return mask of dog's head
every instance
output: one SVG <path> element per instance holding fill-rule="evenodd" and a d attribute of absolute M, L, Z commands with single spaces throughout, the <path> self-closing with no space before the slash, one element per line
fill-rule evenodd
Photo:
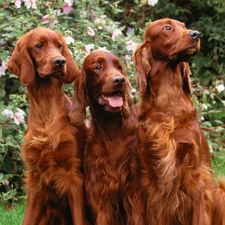
<path fill-rule="evenodd" d="M 76 124 L 76 118 L 80 118 L 81 114 L 83 119 L 85 116 L 85 107 L 89 105 L 89 106 L 99 110 L 99 112 L 108 112 L 113 113 L 122 111 L 125 117 L 129 112 L 129 106 L 132 102 L 132 99 L 130 95 L 130 84 L 127 78 L 125 69 L 118 58 L 115 55 L 108 51 L 96 50 L 89 54 L 85 59 L 82 68 L 81 73 L 81 77 L 75 81 L 75 91 L 73 99 L 74 107 L 70 114 L 71 121 Z"/>
<path fill-rule="evenodd" d="M 144 39 L 142 43 L 137 48 L 135 52 L 133 57 L 135 64 L 137 72 L 137 79 L 139 90 L 141 93 L 145 91 L 146 86 L 148 77 L 160 68 L 162 64 L 161 62 L 165 62 L 169 65 L 181 66 L 180 70 L 183 72 L 189 72 L 187 61 L 193 56 L 199 52 L 200 48 L 200 33 L 195 30 L 186 29 L 185 25 L 181 22 L 173 19 L 166 18 L 152 22 L 147 28 L 144 35 Z M 183 78 L 186 79 L 189 74 L 183 74 Z"/>
<path fill-rule="evenodd" d="M 44 78 L 48 76 L 58 76 L 63 83 L 69 83 L 73 82 L 76 77 L 80 74 L 79 70 L 70 53 L 63 36 L 61 33 L 54 31 L 50 29 L 39 27 L 28 32 L 21 37 L 18 41 L 8 64 L 8 69 L 13 73 L 18 76 L 23 84 L 27 86 L 31 85 L 34 83 L 36 75 Z"/>

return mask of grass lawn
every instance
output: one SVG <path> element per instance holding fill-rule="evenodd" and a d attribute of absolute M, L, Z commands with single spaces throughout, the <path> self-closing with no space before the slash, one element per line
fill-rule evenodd
<path fill-rule="evenodd" d="M 23 220 L 24 212 L 25 210 L 26 200 L 21 200 L 15 203 L 11 204 L 10 204 L 6 202 L 0 202 L 0 225 L 21 225 Z"/>
<path fill-rule="evenodd" d="M 22 223 L 24 212 L 25 210 L 26 200 L 21 200 L 11 205 L 6 202 L 0 202 L 0 225 L 21 225 Z M 225 154 L 223 153 L 219 153 L 221 154 L 217 154 L 213 157 L 212 158 L 212 164 L 215 177 L 218 178 L 218 176 L 223 175 L 225 176 Z"/>

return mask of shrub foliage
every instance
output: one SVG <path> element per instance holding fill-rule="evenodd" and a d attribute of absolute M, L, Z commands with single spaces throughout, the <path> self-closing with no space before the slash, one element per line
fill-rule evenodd
<path fill-rule="evenodd" d="M 136 82 L 134 65 L 132 59 L 133 51 L 137 44 L 141 43 L 143 34 L 146 27 L 151 21 L 165 17 L 169 17 L 185 22 L 187 28 L 195 29 L 201 31 L 201 52 L 190 61 L 193 84 L 193 100 L 199 111 L 201 123 L 207 137 L 212 154 L 224 152 L 225 108 L 225 93 L 224 89 L 225 75 L 225 26 L 223 22 L 225 15 L 225 0 L 203 1 L 160 0 L 153 5 L 154 0 L 150 1 L 145 0 L 91 1 L 86 0 L 76 1 L 69 0 L 49 1 L 19 1 L 4 0 L 0 5 L 0 126 L 0 198 L 4 200 L 14 200 L 23 196 L 22 186 L 23 166 L 20 156 L 20 148 L 26 128 L 26 120 L 28 112 L 28 106 L 26 90 L 20 83 L 18 78 L 7 70 L 7 61 L 11 54 L 19 37 L 26 32 L 38 26 L 42 26 L 54 29 L 63 33 L 67 39 L 68 45 L 79 67 L 81 67 L 84 58 L 92 49 L 104 48 L 111 51 L 120 58 L 125 66 L 133 88 L 132 93 L 136 102 L 138 101 L 138 94 L 136 90 Z M 70 97 L 73 92 L 72 84 L 65 87 L 65 91 Z"/>

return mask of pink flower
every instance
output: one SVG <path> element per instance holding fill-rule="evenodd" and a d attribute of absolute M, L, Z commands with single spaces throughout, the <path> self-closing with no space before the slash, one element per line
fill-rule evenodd
<path fill-rule="evenodd" d="M 24 122 L 24 116 L 25 112 L 22 110 L 18 108 L 16 113 L 14 115 L 14 122 L 18 125 L 23 122 Z"/>
<path fill-rule="evenodd" d="M 5 177 L 2 181 L 2 184 L 6 186 L 10 185 L 9 184 L 9 179 L 8 181 Z"/>
<path fill-rule="evenodd" d="M 131 41 L 127 41 L 126 44 L 127 44 L 126 49 L 129 51 L 133 51 L 134 52 L 135 51 L 138 44 L 130 40 Z"/>
<path fill-rule="evenodd" d="M 50 21 L 49 15 L 46 15 L 42 17 L 42 21 L 45 23 L 49 23 Z"/>
<path fill-rule="evenodd" d="M 94 36 L 95 34 L 94 30 L 90 27 L 88 27 L 88 35 L 90 36 Z"/>
<path fill-rule="evenodd" d="M 5 9 L 9 7 L 9 3 L 4 3 L 3 8 L 5 8 Z"/>
<path fill-rule="evenodd" d="M 66 3 L 64 4 L 62 9 L 65 14 L 69 14 L 73 9 L 72 5 L 70 6 Z"/>
<path fill-rule="evenodd" d="M 15 113 L 12 112 L 12 110 L 6 109 L 3 111 L 2 110 L 2 115 L 6 116 L 6 117 L 14 120 L 15 124 L 19 125 L 19 124 L 24 122 L 24 118 L 25 112 L 22 110 L 18 108 L 17 107 L 17 112 Z"/>

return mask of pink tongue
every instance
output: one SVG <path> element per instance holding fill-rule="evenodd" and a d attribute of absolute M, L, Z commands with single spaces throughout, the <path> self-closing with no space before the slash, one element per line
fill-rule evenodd
<path fill-rule="evenodd" d="M 110 106 L 115 107 L 121 107 L 123 105 L 123 101 L 122 97 L 118 96 L 110 96 L 112 97 L 108 97 L 108 99 Z"/>

